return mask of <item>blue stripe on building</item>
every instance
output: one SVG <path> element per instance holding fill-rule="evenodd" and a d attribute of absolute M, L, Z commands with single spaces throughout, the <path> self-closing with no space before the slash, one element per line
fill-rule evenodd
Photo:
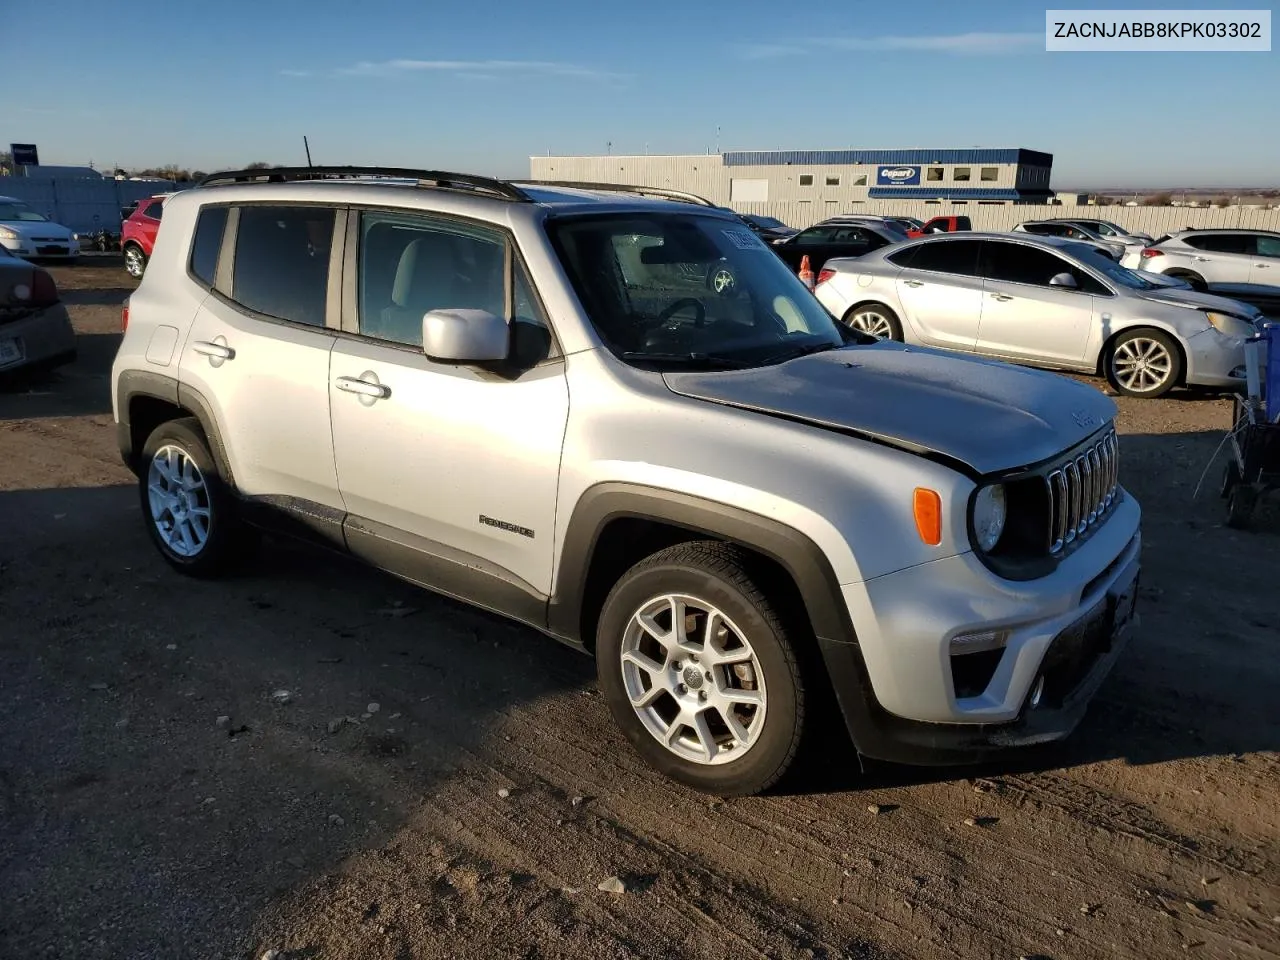
<path fill-rule="evenodd" d="M 1053 194 L 1050 190 L 1020 190 L 1012 188 L 972 188 L 932 187 L 904 187 L 874 186 L 869 188 L 868 197 L 873 199 L 926 200 L 946 199 L 973 200 L 1017 200 L 1042 202 Z"/>
<path fill-rule="evenodd" d="M 817 165 L 883 164 L 1017 164 L 1049 167 L 1052 163 L 1052 154 L 1019 148 L 933 149 L 774 151 L 734 151 L 721 154 L 724 166 Z"/>

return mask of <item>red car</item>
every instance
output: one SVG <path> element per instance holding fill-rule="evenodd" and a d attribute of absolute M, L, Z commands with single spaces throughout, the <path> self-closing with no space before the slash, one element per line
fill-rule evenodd
<path fill-rule="evenodd" d="M 931 219 L 925 223 L 920 228 L 907 231 L 909 238 L 916 238 L 933 233 L 963 231 L 967 231 L 972 229 L 970 218 L 966 216 L 939 216 Z"/>
<path fill-rule="evenodd" d="M 152 196 L 138 203 L 129 216 L 123 221 L 121 233 L 121 247 L 127 272 L 136 279 L 141 277 L 151 254 L 160 224 L 164 200 L 171 195 L 167 193 Z"/>

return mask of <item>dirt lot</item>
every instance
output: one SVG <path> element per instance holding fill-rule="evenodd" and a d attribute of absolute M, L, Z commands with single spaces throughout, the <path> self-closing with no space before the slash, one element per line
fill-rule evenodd
<path fill-rule="evenodd" d="M 255 958 L 274 948 L 285 958 L 552 957 L 1254 958 L 1280 956 L 1280 595 L 1275 582 L 1280 516 L 1272 509 L 1246 534 L 1223 529 L 1215 468 L 1197 500 L 1192 489 L 1230 420 L 1226 400 L 1196 395 L 1122 405 L 1123 479 L 1145 507 L 1145 566 L 1139 635 L 1074 740 L 1015 767 L 940 772 L 860 767 L 834 729 L 825 755 L 777 795 L 722 803 L 669 784 L 643 766 L 612 726 L 587 659 L 529 632 L 339 560 L 280 543 L 269 546 L 255 570 L 229 583 L 188 582 L 168 570 L 145 538 L 131 481 L 114 448 L 107 380 L 128 281 L 116 260 L 55 269 L 81 336 L 81 361 L 47 381 L 0 395 L 0 956 L 66 958 Z M 623 895 L 597 891 L 598 882 L 616 874 L 630 886 Z"/>

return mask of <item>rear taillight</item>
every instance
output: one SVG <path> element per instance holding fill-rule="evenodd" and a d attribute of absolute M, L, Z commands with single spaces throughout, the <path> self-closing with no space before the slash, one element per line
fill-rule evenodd
<path fill-rule="evenodd" d="M 831 279 L 836 275 L 836 271 L 833 269 L 829 269 L 823 268 L 819 273 L 817 279 L 816 284 L 819 285 Z"/>
<path fill-rule="evenodd" d="M 121 323 L 121 332 L 123 333 L 127 331 L 129 320 L 129 303 L 127 299 L 122 306 Z"/>
<path fill-rule="evenodd" d="M 1159 250 L 1151 248 L 1145 248 L 1140 251 L 1140 257 L 1145 260 L 1155 258 L 1163 255 L 1163 252 Z"/>
<path fill-rule="evenodd" d="M 55 304 L 59 301 L 59 293 L 55 282 L 49 273 L 36 267 L 33 271 L 31 290 L 31 305 L 38 307 L 46 307 Z"/>

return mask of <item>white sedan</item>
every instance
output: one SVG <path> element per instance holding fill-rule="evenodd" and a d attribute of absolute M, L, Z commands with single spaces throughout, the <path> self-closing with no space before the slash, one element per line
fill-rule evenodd
<path fill-rule="evenodd" d="M 1258 332 L 1264 319 L 1257 308 L 1234 300 L 1175 287 L 1161 279 L 1126 269 L 1095 249 L 1074 241 L 1024 234 L 955 233 L 896 244 L 853 259 L 829 259 L 820 273 L 816 295 L 830 313 L 854 328 L 879 337 L 989 356 L 1024 364 L 1105 375 L 1117 390 L 1132 397 L 1159 397 L 1180 384 L 1240 388 L 1244 379 L 1244 341 Z"/>
<path fill-rule="evenodd" d="M 78 239 L 70 228 L 51 221 L 28 204 L 15 198 L 0 196 L 0 245 L 13 255 L 27 259 L 73 259 L 79 256 L 80 248 Z"/>

